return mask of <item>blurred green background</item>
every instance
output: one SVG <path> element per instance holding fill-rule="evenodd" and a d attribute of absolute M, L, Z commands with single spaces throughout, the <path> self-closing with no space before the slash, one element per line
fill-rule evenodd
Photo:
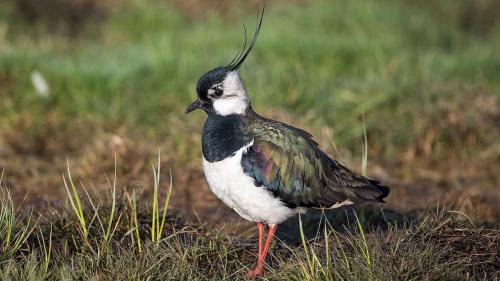
<path fill-rule="evenodd" d="M 369 163 L 368 174 L 381 178 L 394 187 L 391 202 L 396 206 L 409 202 L 415 192 L 431 202 L 445 199 L 458 204 L 472 200 L 477 192 L 463 199 L 464 191 L 474 188 L 491 198 L 499 197 L 500 136 L 500 2 L 495 0 L 402 0 L 360 1 L 337 0 L 333 1 L 268 1 L 259 41 L 242 69 L 241 74 L 257 112 L 310 130 L 324 149 L 359 171 L 364 123 L 367 131 Z M 256 21 L 258 1 L 172 1 L 9 0 L 0 2 L 0 170 L 4 170 L 7 183 L 18 190 L 34 190 L 31 194 L 51 193 L 60 186 L 66 156 L 70 158 L 79 173 L 88 177 L 112 168 L 113 155 L 118 153 L 125 185 L 143 185 L 138 178 L 149 176 L 148 160 L 160 147 L 166 163 L 173 171 L 179 190 L 205 185 L 201 175 L 200 132 L 205 116 L 201 113 L 184 116 L 183 110 L 195 97 L 195 82 L 206 71 L 229 62 L 243 40 L 243 25 L 252 31 Z M 486 217 L 495 219 L 500 212 L 494 203 L 489 205 Z M 45 94 L 35 88 L 36 79 L 45 81 L 50 90 Z M 455 194 L 451 200 L 447 194 Z"/>

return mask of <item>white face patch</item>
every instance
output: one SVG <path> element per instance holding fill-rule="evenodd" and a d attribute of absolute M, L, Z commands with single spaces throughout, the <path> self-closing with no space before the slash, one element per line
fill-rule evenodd
<path fill-rule="evenodd" d="M 228 73 L 223 83 L 223 95 L 219 98 L 213 99 L 213 106 L 216 113 L 223 116 L 233 114 L 243 114 L 246 110 L 250 103 L 250 101 L 243 84 L 236 70 L 232 72 Z"/>
<path fill-rule="evenodd" d="M 232 114 L 244 114 L 246 109 L 248 106 L 248 102 L 244 100 L 238 98 L 234 98 L 230 98 L 222 99 L 218 99 L 214 100 L 213 105 L 214 108 L 217 114 L 224 116 Z"/>

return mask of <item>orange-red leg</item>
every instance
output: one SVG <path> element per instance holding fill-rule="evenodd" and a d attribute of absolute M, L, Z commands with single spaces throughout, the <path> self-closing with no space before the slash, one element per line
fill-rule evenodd
<path fill-rule="evenodd" d="M 265 259 L 269 250 L 271 243 L 277 228 L 277 225 L 270 225 L 268 235 L 265 243 L 264 248 L 259 254 L 259 256 L 257 264 L 255 268 L 251 271 L 248 274 L 249 277 L 255 277 L 261 275 L 262 275 L 264 266 L 265 264 Z M 259 231 L 260 233 L 260 229 L 259 227 Z"/>
<path fill-rule="evenodd" d="M 264 244 L 263 246 L 263 242 L 264 226 L 265 228 L 264 223 L 258 223 L 259 239 L 258 244 L 259 242 L 258 249 L 258 257 L 259 259 L 262 254 Z"/>

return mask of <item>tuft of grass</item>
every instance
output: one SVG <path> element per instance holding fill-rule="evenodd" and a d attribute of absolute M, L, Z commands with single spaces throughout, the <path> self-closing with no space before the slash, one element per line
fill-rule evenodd
<path fill-rule="evenodd" d="M 367 242 L 366 236 L 360 221 L 356 213 L 354 213 L 356 220 L 356 227 L 357 225 L 358 232 L 361 236 L 361 239 L 353 239 L 356 243 L 355 242 L 356 247 L 362 255 L 368 267 L 371 267 L 372 263 L 372 260 L 369 248 Z"/>
<path fill-rule="evenodd" d="M 312 246 L 310 241 L 307 241 L 304 232 L 301 218 L 299 216 L 299 227 L 301 242 L 303 249 L 303 253 L 305 257 L 305 261 L 299 263 L 301 271 L 301 278 L 304 280 L 360 280 L 355 278 L 359 278 L 369 280 L 376 279 L 372 269 L 372 257 L 365 232 L 361 223 L 356 213 L 354 212 L 356 227 L 356 233 L 349 229 L 345 230 L 345 235 L 338 233 L 331 225 L 325 224 L 323 231 L 323 237 L 314 237 L 316 246 Z M 350 251 L 354 252 L 355 260 L 347 254 L 347 250 L 344 248 L 344 244 L 348 245 Z M 329 244 L 333 237 L 337 246 L 332 249 Z M 348 274 L 352 270 L 354 273 L 346 279 L 346 271 Z"/>
<path fill-rule="evenodd" d="M 79 223 L 80 229 L 82 231 L 83 237 L 86 241 L 88 237 L 89 227 L 86 219 L 81 201 L 80 195 L 73 181 L 69 164 L 69 159 L 67 159 L 67 175 L 63 175 L 63 181 L 67 194 L 70 204 L 75 215 Z"/>
<path fill-rule="evenodd" d="M 170 170 L 170 179 L 169 188 L 164 200 L 163 208 L 163 212 L 160 217 L 159 200 L 160 174 L 160 162 L 161 156 L 159 151 L 158 154 L 158 161 L 156 167 L 152 164 L 154 180 L 153 193 L 153 205 L 151 223 L 151 240 L 158 244 L 162 238 L 163 233 L 165 224 L 165 220 L 167 216 L 167 212 L 170 200 L 172 189 L 172 174 Z"/>
<path fill-rule="evenodd" d="M 330 250 L 328 246 L 328 236 L 326 227 L 324 228 L 325 238 L 325 246 L 324 250 L 325 258 L 322 262 L 316 253 L 314 247 L 311 247 L 310 243 L 307 241 L 305 236 L 301 218 L 299 215 L 299 226 L 301 242 L 303 247 L 303 252 L 306 258 L 304 263 L 300 263 L 301 272 L 301 276 L 303 280 L 331 280 L 335 274 L 334 270 L 331 266 L 330 254 Z"/>
<path fill-rule="evenodd" d="M 28 239 L 36 226 L 37 222 L 33 220 L 33 214 L 31 211 L 26 215 L 24 216 L 20 213 L 16 211 L 9 191 L 3 187 L 2 181 L 3 173 L 1 178 L 0 176 L 0 237 L 2 238 L 0 241 L 0 263 L 10 256 L 18 254 L 18 252 L 22 250 L 25 245 L 26 240 Z"/>
<path fill-rule="evenodd" d="M 109 215 L 108 224 L 108 226 L 104 236 L 104 239 L 105 243 L 109 243 L 112 237 L 115 232 L 121 218 L 121 213 L 118 217 L 117 221 L 113 224 L 114 218 L 115 220 L 116 204 L 117 204 L 116 199 L 116 192 L 117 170 L 117 159 L 115 154 L 114 170 L 114 174 L 111 193 L 112 199 L 111 207 L 111 211 Z M 108 186 L 112 186 L 111 185 L 107 176 L 106 178 L 108 182 Z"/>
<path fill-rule="evenodd" d="M 134 189 L 131 196 L 127 191 L 125 194 L 130 212 L 129 213 L 129 227 L 128 225 L 130 235 L 131 243 L 136 246 L 139 253 L 143 252 L 142 251 L 142 244 L 139 229 L 139 225 L 137 211 L 138 213 L 137 204 L 137 197 L 135 189 Z"/>
<path fill-rule="evenodd" d="M 50 225 L 50 230 L 48 236 L 48 246 L 45 241 L 44 232 L 40 229 L 38 239 L 38 244 L 41 245 L 42 258 L 43 272 L 42 278 L 44 279 L 48 276 L 49 270 L 49 266 L 52 259 L 52 233 L 53 227 L 54 226 Z"/>
<path fill-rule="evenodd" d="M 107 247 L 112 240 L 120 223 L 122 217 L 122 213 L 116 214 L 117 202 L 116 196 L 117 174 L 117 159 L 115 155 L 114 163 L 115 167 L 114 171 L 113 182 L 106 176 L 108 190 L 110 191 L 111 197 L 110 211 L 106 214 L 103 215 L 101 209 L 101 203 L 96 204 L 87 190 L 84 184 L 81 181 L 81 186 L 87 198 L 88 203 L 93 211 L 91 215 L 86 211 L 81 196 L 76 186 L 73 181 L 71 174 L 71 170 L 69 166 L 69 160 L 67 160 L 67 175 L 63 175 L 63 181 L 72 210 L 78 222 L 78 229 L 81 231 L 83 240 L 87 242 L 87 246 L 91 247 L 90 241 L 88 240 L 89 232 L 96 228 L 92 225 L 97 222 L 99 228 L 96 230 L 102 235 L 97 241 L 100 247 L 96 250 L 100 253 Z M 74 241 L 72 242 L 76 245 L 80 244 Z"/>

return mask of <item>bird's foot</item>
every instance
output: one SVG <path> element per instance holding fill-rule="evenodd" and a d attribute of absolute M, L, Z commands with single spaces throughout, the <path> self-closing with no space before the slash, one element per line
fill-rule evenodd
<path fill-rule="evenodd" d="M 252 270 L 247 273 L 247 277 L 251 278 L 255 278 L 259 276 L 263 275 L 263 268 L 258 266 L 256 268 Z"/>

